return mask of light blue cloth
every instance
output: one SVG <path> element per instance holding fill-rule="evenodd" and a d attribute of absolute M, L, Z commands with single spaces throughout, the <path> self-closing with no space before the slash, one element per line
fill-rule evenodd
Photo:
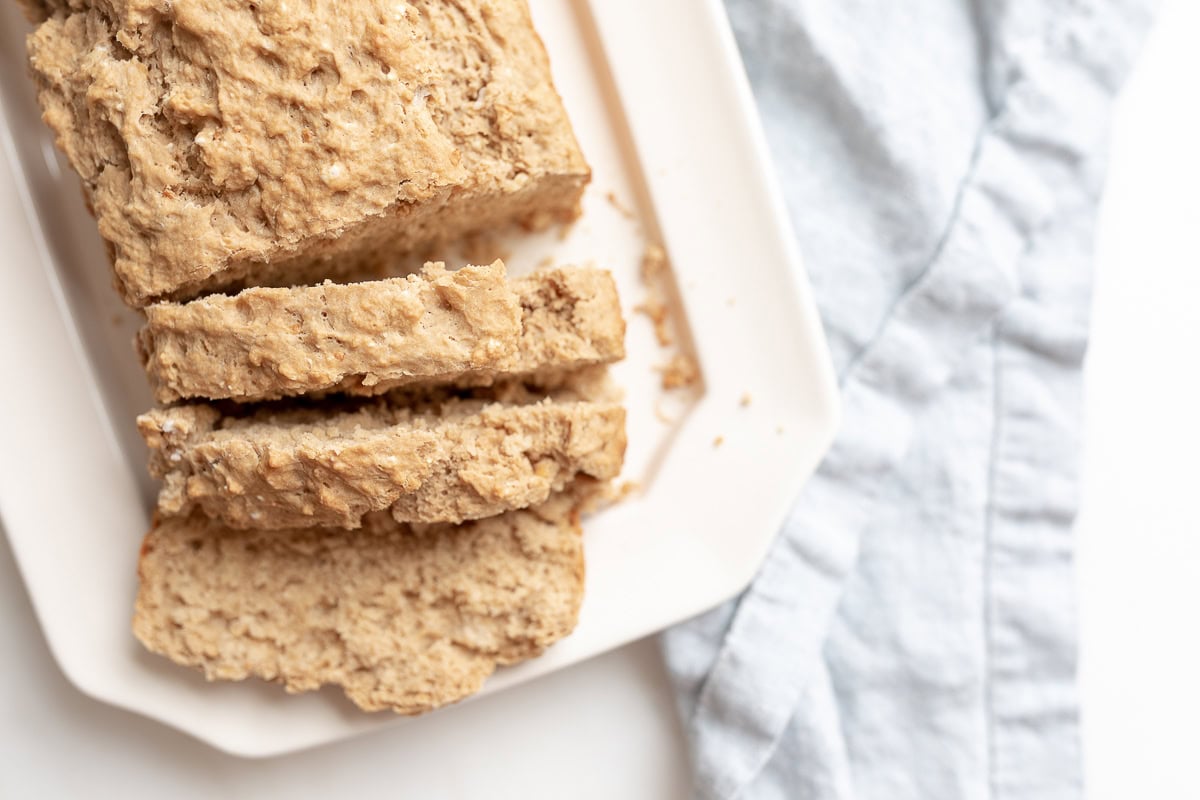
<path fill-rule="evenodd" d="M 698 796 L 883 800 L 1056 800 L 1081 797 L 1072 544 L 1080 415 L 1080 368 L 1087 341 L 1092 242 L 1111 104 L 1150 21 L 1150 0 L 927 0 L 917 3 L 853 0 L 727 0 L 840 373 L 844 405 L 844 425 L 826 461 L 804 491 L 752 587 L 739 599 L 663 634 L 663 645 L 692 747 Z"/>

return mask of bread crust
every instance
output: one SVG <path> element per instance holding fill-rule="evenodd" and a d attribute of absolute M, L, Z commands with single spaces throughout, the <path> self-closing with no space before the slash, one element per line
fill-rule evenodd
<path fill-rule="evenodd" d="M 370 273 L 396 252 L 516 221 L 529 227 L 574 217 L 590 174 L 551 79 L 549 62 L 523 0 L 384 0 L 236 3 L 225 0 L 74 0 L 29 5 L 34 14 L 48 16 L 28 39 L 28 51 L 45 120 L 82 181 L 112 258 L 117 289 L 135 307 L 236 286 L 289 285 Z"/>

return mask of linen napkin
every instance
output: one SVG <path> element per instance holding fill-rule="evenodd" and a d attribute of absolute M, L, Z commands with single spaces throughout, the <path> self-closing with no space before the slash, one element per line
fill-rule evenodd
<path fill-rule="evenodd" d="M 1081 796 L 1071 527 L 1076 510 L 1081 364 L 1087 342 L 1092 236 L 1102 185 L 1109 109 L 1151 19 L 1150 0 L 927 0 L 917 3 L 853 0 L 726 0 L 823 316 L 841 383 L 845 419 L 833 449 L 800 497 L 755 581 L 740 598 L 665 633 L 662 640 L 693 754 L 697 795 L 706 798 L 859 798 L 865 800 L 1056 800 Z"/>

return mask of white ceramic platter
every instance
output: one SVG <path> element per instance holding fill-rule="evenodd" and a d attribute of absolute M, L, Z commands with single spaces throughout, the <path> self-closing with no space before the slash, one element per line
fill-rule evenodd
<path fill-rule="evenodd" d="M 502 245 L 512 272 L 527 271 L 547 257 L 561 264 L 593 262 L 616 273 L 629 323 L 628 359 L 614 371 L 626 390 L 630 445 L 625 476 L 642 490 L 586 523 L 587 594 L 575 634 L 532 662 L 496 673 L 482 694 L 535 678 L 670 625 L 729 598 L 750 581 L 791 502 L 829 444 L 838 419 L 836 388 L 819 321 L 769 167 L 753 104 L 731 32 L 719 0 L 532 0 L 535 21 L 550 51 L 556 80 L 594 173 L 583 217 L 564 239 L 552 233 Z M 88 695 L 165 722 L 231 753 L 263 757 L 321 744 L 387 725 L 422 722 L 357 712 L 335 689 L 295 697 L 261 681 L 207 685 L 200 675 L 143 652 L 129 631 L 137 553 L 156 488 L 144 474 L 144 452 L 132 420 L 152 403 L 129 342 L 139 320 L 115 298 L 104 252 L 77 185 L 40 122 L 24 66 L 23 36 L 27 28 L 10 1 L 0 5 L 0 236 L 5 278 L 0 297 L 0 515 L 51 648 L 68 678 Z M 641 254 L 650 239 L 663 242 L 673 265 L 676 345 L 659 347 L 648 319 L 633 312 L 646 293 L 638 274 Z M 656 368 L 681 347 L 696 357 L 704 378 L 694 391 L 663 393 Z"/>

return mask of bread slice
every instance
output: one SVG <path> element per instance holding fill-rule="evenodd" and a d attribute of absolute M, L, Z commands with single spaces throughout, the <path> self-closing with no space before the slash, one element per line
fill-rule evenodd
<path fill-rule="evenodd" d="M 510 404 L 455 398 L 418 410 L 380 400 L 348 408 L 268 409 L 246 417 L 225 416 L 214 406 L 198 404 L 151 411 L 138 418 L 138 427 L 151 451 L 149 472 L 165 481 L 159 496 L 159 512 L 188 515 L 195 507 L 234 528 L 280 529 L 309 526 L 358 527 L 367 513 L 388 509 L 401 522 L 454 522 L 485 517 L 539 503 L 581 474 L 604 481 L 619 474 L 625 451 L 624 409 L 614 402 L 548 398 L 542 401 Z"/>
<path fill-rule="evenodd" d="M 247 285 L 292 285 L 364 274 L 391 256 L 438 240 L 516 222 L 533 227 L 574 217 L 590 174 L 551 79 L 549 62 L 524 0 L 364 0 L 352 3 L 234 3 L 200 0 L 151 3 L 132 0 L 76 0 L 29 4 L 36 16 L 48 16 L 28 39 L 28 50 L 43 115 L 82 182 L 112 259 L 118 290 L 133 306 Z"/>
<path fill-rule="evenodd" d="M 419 276 L 345 285 L 328 283 L 313 287 L 248 289 L 234 296 L 215 295 L 184 304 L 165 303 L 147 307 L 147 322 L 138 335 L 138 350 L 159 403 L 195 398 L 257 400 L 417 378 L 429 378 L 489 367 L 513 356 L 521 330 L 521 309 L 506 281 L 504 264 L 498 261 L 487 267 L 469 266 L 449 273 L 442 264 L 428 264 Z"/>
<path fill-rule="evenodd" d="M 412 526 L 397 523 L 385 514 L 370 514 L 359 532 L 315 527 L 278 533 L 232 530 L 200 514 L 159 519 L 143 542 L 138 570 L 140 582 L 133 625 L 135 636 L 150 650 L 183 665 L 202 669 L 209 680 L 240 680 L 253 676 L 282 683 L 289 692 L 304 692 L 335 683 L 362 709 L 417 714 L 457 701 L 479 690 L 495 667 L 534 657 L 575 628 L 583 591 L 584 565 L 578 515 L 579 492 L 558 495 L 541 506 L 462 525 Z"/>
<path fill-rule="evenodd" d="M 214 295 L 184 304 L 164 303 L 147 307 L 147 322 L 138 335 L 138 350 L 159 403 L 198 398 L 254 401 L 330 391 L 362 395 L 378 394 L 399 386 L 417 384 L 489 385 L 498 375 L 520 375 L 533 379 L 623 358 L 624 323 L 612 274 L 593 268 L 554 268 L 506 282 L 504 264 L 498 261 L 487 267 L 466 267 L 450 273 L 439 263 L 429 263 L 418 277 L 344 285 L 247 289 L 233 296 Z"/>

